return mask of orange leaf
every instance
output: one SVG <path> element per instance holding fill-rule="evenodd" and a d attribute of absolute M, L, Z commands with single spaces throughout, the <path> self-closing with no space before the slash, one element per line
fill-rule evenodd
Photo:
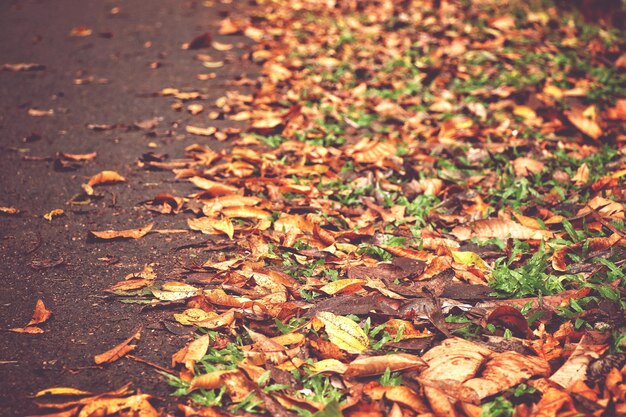
<path fill-rule="evenodd" d="M 116 231 L 112 230 L 100 231 L 90 231 L 91 234 L 97 238 L 106 240 L 111 239 L 121 238 L 128 239 L 138 239 L 146 235 L 153 227 L 154 223 L 151 223 L 141 228 Z"/>
<path fill-rule="evenodd" d="M 116 183 L 121 182 L 125 182 L 126 178 L 114 171 L 103 171 L 90 178 L 87 184 L 83 184 L 82 186 L 85 191 L 88 195 L 93 195 L 94 192 L 93 187 L 97 185 Z"/>
<path fill-rule="evenodd" d="M 175 367 L 177 363 L 182 363 L 189 371 L 193 372 L 195 363 L 202 359 L 207 352 L 210 342 L 209 335 L 206 334 L 193 341 L 174 354 L 172 357 L 172 367 Z"/>
<path fill-rule="evenodd" d="M 32 318 L 27 325 L 28 326 L 39 324 L 44 322 L 48 320 L 52 316 L 52 312 L 46 308 L 42 300 L 39 299 L 36 304 L 35 310 Z"/>
<path fill-rule="evenodd" d="M 0 207 L 0 213 L 3 214 L 11 215 L 15 215 L 20 213 L 20 210 L 14 207 L 7 207 L 4 206 Z"/>
<path fill-rule="evenodd" d="M 44 330 L 38 327 L 34 326 L 30 326 L 26 327 L 20 328 L 15 328 L 9 329 L 9 331 L 19 333 L 35 334 L 39 334 L 44 333 Z"/>
<path fill-rule="evenodd" d="M 101 354 L 95 356 L 94 359 L 96 364 L 109 363 L 113 362 L 121 358 L 131 351 L 135 349 L 137 345 L 130 345 L 130 342 L 135 339 L 139 340 L 141 335 L 139 330 L 137 332 L 123 342 L 111 349 Z"/>

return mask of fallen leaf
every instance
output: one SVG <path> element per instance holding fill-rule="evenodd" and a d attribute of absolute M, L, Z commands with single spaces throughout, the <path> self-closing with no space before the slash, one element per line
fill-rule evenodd
<path fill-rule="evenodd" d="M 138 239 L 144 236 L 152 230 L 154 223 L 151 223 L 143 227 L 136 229 L 130 229 L 117 231 L 113 230 L 99 231 L 90 231 L 91 234 L 97 238 L 105 240 L 122 238 L 123 239 Z"/>
<path fill-rule="evenodd" d="M 200 35 L 195 38 L 189 43 L 184 45 L 182 49 L 192 49 L 190 50 L 198 49 L 207 48 L 211 46 L 212 39 L 212 35 L 208 32 Z"/>
<path fill-rule="evenodd" d="M 572 178 L 576 185 L 580 186 L 585 184 L 589 181 L 590 171 L 588 165 L 584 162 L 578 169 L 575 174 Z"/>
<path fill-rule="evenodd" d="M 46 308 L 42 300 L 40 298 L 36 304 L 35 310 L 33 314 L 32 319 L 28 322 L 27 326 L 39 324 L 46 322 L 52 315 L 52 312 Z"/>
<path fill-rule="evenodd" d="M 213 126 L 208 127 L 204 128 L 189 125 L 185 128 L 187 132 L 194 135 L 205 136 L 210 136 L 214 135 L 217 131 L 217 128 Z"/>
<path fill-rule="evenodd" d="M 345 372 L 345 376 L 350 377 L 358 377 L 380 375 L 387 371 L 393 372 L 410 371 L 419 370 L 427 367 L 426 363 L 418 356 L 405 353 L 393 353 L 388 355 L 365 357 L 360 357 L 351 362 L 348 366 Z"/>
<path fill-rule="evenodd" d="M 177 352 L 172 357 L 172 367 L 175 367 L 179 363 L 183 364 L 189 371 L 193 373 L 195 364 L 204 357 L 209 347 L 210 343 L 209 335 L 206 334 L 196 339 Z"/>
<path fill-rule="evenodd" d="M 531 158 L 521 157 L 514 160 L 513 163 L 514 170 L 517 177 L 523 177 L 535 174 L 541 173 L 544 169 L 544 163 Z"/>
<path fill-rule="evenodd" d="M 92 29 L 84 25 L 79 25 L 81 26 L 74 27 L 70 32 L 70 36 L 77 37 L 85 37 L 89 36 L 93 33 Z"/>
<path fill-rule="evenodd" d="M 28 115 L 34 117 L 40 117 L 53 116 L 55 111 L 51 109 L 45 110 L 31 108 L 29 109 L 28 110 Z"/>
<path fill-rule="evenodd" d="M 369 339 L 361 327 L 351 319 L 342 316 L 338 316 L 330 312 L 318 312 L 315 317 L 323 324 L 330 341 L 342 349 L 349 353 L 360 353 L 366 350 L 369 345 Z"/>
<path fill-rule="evenodd" d="M 54 209 L 49 212 L 43 215 L 43 218 L 51 222 L 54 217 L 58 217 L 64 215 L 64 210 L 60 209 Z"/>
<path fill-rule="evenodd" d="M 14 207 L 9 207 L 4 206 L 0 207 L 0 214 L 12 215 L 16 215 L 20 213 L 20 211 L 19 209 Z"/>
<path fill-rule="evenodd" d="M 234 231 L 234 227 L 230 219 L 226 217 L 220 219 L 211 217 L 203 217 L 195 219 L 188 219 L 187 222 L 190 229 L 193 230 L 200 231 L 205 234 L 218 235 L 223 233 L 227 235 L 229 239 L 233 239 Z"/>
<path fill-rule="evenodd" d="M 141 336 L 140 330 L 137 332 L 121 343 L 113 348 L 101 354 L 95 356 L 94 359 L 95 363 L 98 365 L 105 363 L 110 363 L 118 360 L 124 356 L 128 353 L 136 348 L 136 345 L 129 344 L 134 340 L 139 340 Z"/>
<path fill-rule="evenodd" d="M 98 153 L 94 152 L 83 154 L 75 154 L 71 153 L 59 152 L 57 155 L 59 158 L 72 161 L 85 161 L 92 160 L 96 158 L 97 154 Z"/>
<path fill-rule="evenodd" d="M 4 71 L 20 72 L 25 71 L 40 71 L 46 69 L 45 65 L 34 63 L 17 63 L 13 64 L 3 64 L 1 69 Z"/>
<path fill-rule="evenodd" d="M 9 331 L 19 333 L 35 334 L 39 334 L 44 333 L 44 330 L 38 327 L 34 326 L 26 326 L 28 327 L 18 328 L 13 328 L 9 329 Z"/>
<path fill-rule="evenodd" d="M 114 171 L 103 171 L 90 178 L 87 184 L 83 184 L 82 186 L 85 191 L 88 195 L 93 195 L 94 192 L 93 187 L 97 185 L 125 182 L 126 178 L 120 175 Z"/>
<path fill-rule="evenodd" d="M 493 238 L 506 239 L 510 238 L 523 240 L 530 239 L 548 239 L 553 237 L 553 233 L 545 230 L 540 230 L 532 229 L 510 220 L 496 219 L 488 219 L 484 220 L 479 220 L 472 223 L 468 226 L 458 226 L 453 229 L 451 233 L 460 240 L 468 240 L 473 237 L 484 238 Z"/>
<path fill-rule="evenodd" d="M 40 397 L 49 395 L 56 396 L 83 396 L 92 395 L 91 392 L 69 387 L 52 387 L 48 388 L 38 391 L 35 395 L 35 397 Z"/>
<path fill-rule="evenodd" d="M 583 111 L 580 109 L 575 109 L 570 111 L 565 112 L 567 119 L 580 131 L 593 139 L 597 141 L 603 134 L 602 128 L 599 125 L 593 118 L 585 116 Z"/>

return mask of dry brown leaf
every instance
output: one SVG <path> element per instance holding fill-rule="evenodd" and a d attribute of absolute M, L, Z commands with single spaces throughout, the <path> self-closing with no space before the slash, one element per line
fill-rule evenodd
<path fill-rule="evenodd" d="M 172 367 L 175 367 L 179 363 L 183 364 L 188 371 L 194 373 L 194 369 L 195 363 L 201 360 L 208 350 L 210 343 L 209 335 L 205 334 L 190 343 L 181 349 L 172 356 Z"/>
<path fill-rule="evenodd" d="M 616 106 L 611 108 L 606 109 L 606 116 L 608 119 L 626 121 L 626 98 L 621 98 L 616 100 Z"/>
<path fill-rule="evenodd" d="M 94 152 L 83 154 L 75 154 L 71 153 L 59 152 L 57 157 L 64 159 L 72 161 L 85 161 L 92 160 L 96 158 L 97 154 L 98 153 Z"/>
<path fill-rule="evenodd" d="M 103 171 L 90 178 L 87 184 L 83 184 L 82 186 L 85 191 L 88 195 L 93 195 L 94 192 L 93 187 L 99 185 L 117 183 L 126 181 L 126 178 L 114 171 Z"/>
<path fill-rule="evenodd" d="M 139 340 L 141 336 L 141 332 L 140 330 L 121 343 L 113 348 L 101 354 L 94 356 L 95 363 L 99 365 L 105 363 L 110 363 L 115 361 L 121 358 L 131 351 L 135 349 L 137 345 L 130 345 L 130 342 L 134 340 L 134 339 Z"/>
<path fill-rule="evenodd" d="M 79 25 L 81 26 L 74 27 L 70 32 L 70 36 L 77 37 L 85 37 L 90 36 L 93 32 L 93 30 L 87 26 L 83 25 Z"/>
<path fill-rule="evenodd" d="M 0 207 L 0 214 L 12 215 L 16 215 L 20 213 L 20 211 L 19 209 L 14 207 L 9 207 L 4 206 Z"/>
<path fill-rule="evenodd" d="M 214 235 L 225 234 L 231 239 L 233 239 L 234 231 L 234 227 L 231 221 L 228 217 L 220 218 L 222 219 L 211 217 L 203 217 L 199 218 L 193 218 L 187 220 L 188 225 L 191 230 L 201 231 L 204 234 Z"/>
<path fill-rule="evenodd" d="M 31 319 L 26 326 L 29 326 L 39 324 L 46 322 L 52 315 L 52 312 L 46 308 L 42 300 L 40 298 L 36 304 L 35 310 Z"/>
<path fill-rule="evenodd" d="M 590 334 L 584 334 L 574 351 L 560 368 L 550 376 L 549 380 L 568 390 L 577 382 L 581 382 L 586 380 L 587 369 L 592 360 L 597 359 L 609 346 L 603 343 L 607 340 L 605 336 L 599 341 L 594 339 Z"/>
<path fill-rule="evenodd" d="M 152 397 L 147 394 L 139 394 L 127 397 L 120 398 L 104 396 L 96 397 L 90 402 L 83 407 L 77 417 L 107 416 L 118 415 L 130 415 L 140 417 L 159 417 L 157 410 L 151 405 L 149 401 Z"/>
<path fill-rule="evenodd" d="M 189 178 L 189 181 L 193 183 L 197 187 L 204 190 L 212 197 L 222 196 L 241 193 L 237 187 L 199 177 L 195 176 Z"/>
<path fill-rule="evenodd" d="M 453 229 L 451 233 L 460 240 L 468 240 L 473 237 L 484 238 L 493 238 L 506 239 L 510 238 L 523 240 L 532 239 L 549 239 L 553 237 L 553 233 L 549 231 L 532 229 L 511 220 L 497 219 L 487 219 L 485 220 L 479 220 L 469 224 L 468 226 L 458 226 Z"/>
<path fill-rule="evenodd" d="M 603 133 L 602 129 L 594 118 L 585 116 L 583 111 L 579 109 L 564 112 L 569 121 L 580 131 L 595 140 L 599 140 Z"/>
<path fill-rule="evenodd" d="M 19 333 L 35 334 L 39 334 L 44 333 L 44 330 L 38 327 L 34 326 L 26 326 L 28 327 L 17 328 L 13 328 L 9 329 L 9 331 Z"/>
<path fill-rule="evenodd" d="M 578 169 L 576 173 L 572 178 L 576 185 L 581 186 L 585 184 L 589 181 L 590 171 L 588 165 L 584 162 Z"/>
<path fill-rule="evenodd" d="M 379 375 L 383 374 L 388 368 L 391 372 L 412 371 L 422 369 L 427 367 L 426 363 L 418 356 L 405 353 L 395 353 L 387 355 L 366 357 L 361 357 L 356 359 L 349 364 L 345 372 L 345 376 L 350 377 L 357 377 Z"/>
<path fill-rule="evenodd" d="M 521 157 L 513 160 L 513 165 L 516 177 L 523 177 L 535 174 L 541 173 L 544 169 L 545 166 L 543 162 L 531 158 Z"/>
<path fill-rule="evenodd" d="M 91 234 L 97 238 L 105 240 L 122 238 L 123 239 L 138 239 L 144 236 L 152 230 L 154 223 L 151 223 L 141 228 L 135 229 L 130 229 L 117 231 L 113 230 L 99 231 L 90 231 Z"/>
<path fill-rule="evenodd" d="M 404 386 L 366 386 L 364 392 L 371 398 L 377 401 L 386 398 L 394 402 L 402 404 L 412 410 L 414 410 L 419 413 L 426 413 L 430 410 L 417 393 L 408 387 Z"/>
<path fill-rule="evenodd" d="M 596 196 L 586 203 L 587 204 L 577 212 L 576 216 L 582 216 L 595 211 L 601 215 L 601 216 L 613 219 L 622 220 L 625 218 L 625 209 L 624 204 L 620 203 L 620 202 L 608 199 L 601 196 Z"/>
<path fill-rule="evenodd" d="M 217 128 L 213 126 L 207 127 L 205 128 L 188 125 L 186 128 L 187 133 L 194 134 L 192 135 L 206 136 L 210 136 L 216 133 L 217 132 Z"/>
<path fill-rule="evenodd" d="M 12 64 L 8 63 L 2 65 L 1 70 L 4 71 L 18 72 L 27 71 L 40 71 L 46 68 L 44 65 L 35 63 L 18 63 Z"/>
<path fill-rule="evenodd" d="M 53 116 L 55 111 L 51 109 L 45 110 L 31 108 L 29 109 L 28 110 L 28 115 L 34 117 L 40 117 Z"/>
<path fill-rule="evenodd" d="M 63 209 L 54 209 L 49 212 L 43 215 L 43 218 L 49 221 L 52 221 L 53 218 L 56 217 L 62 216 L 65 213 Z"/>

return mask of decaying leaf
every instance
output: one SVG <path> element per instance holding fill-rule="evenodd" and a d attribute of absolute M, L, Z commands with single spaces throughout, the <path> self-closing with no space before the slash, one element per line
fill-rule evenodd
<path fill-rule="evenodd" d="M 471 403 L 478 404 L 483 398 L 496 394 L 522 382 L 533 376 L 540 375 L 544 376 L 549 374 L 550 368 L 547 362 L 543 359 L 520 354 L 514 351 L 498 353 L 476 344 L 459 338 L 451 338 L 446 340 L 440 345 L 427 352 L 422 358 L 429 366 L 420 375 L 419 379 L 422 384 L 436 388 L 444 392 L 449 396 Z"/>

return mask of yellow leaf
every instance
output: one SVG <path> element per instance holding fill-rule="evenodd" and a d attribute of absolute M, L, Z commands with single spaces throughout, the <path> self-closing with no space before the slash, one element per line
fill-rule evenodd
<path fill-rule="evenodd" d="M 208 320 L 216 317 L 218 313 L 212 312 L 207 312 L 201 309 L 196 308 L 186 309 L 183 313 L 178 314 L 174 314 L 175 320 L 184 325 L 192 325 L 199 321 Z"/>
<path fill-rule="evenodd" d="M 530 107 L 521 105 L 522 106 L 515 106 L 513 110 L 513 114 L 517 116 L 521 117 L 526 120 L 531 120 L 536 118 L 537 116 L 534 110 Z"/>
<path fill-rule="evenodd" d="M 60 209 L 54 209 L 50 211 L 50 212 L 43 215 L 44 219 L 51 221 L 53 217 L 55 217 L 60 216 L 64 214 L 64 210 Z"/>
<path fill-rule="evenodd" d="M 361 289 L 361 288 L 366 281 L 362 279 L 341 279 L 329 283 L 321 287 L 320 286 L 320 291 L 327 293 L 325 294 L 333 295 L 339 293 L 353 293 Z"/>
<path fill-rule="evenodd" d="M 338 316 L 330 312 L 319 312 L 315 317 L 324 324 L 325 329 L 330 341 L 346 352 L 358 354 L 366 350 L 369 345 L 369 340 L 367 335 L 359 325 L 352 320 L 342 316 Z"/>
<path fill-rule="evenodd" d="M 563 97 L 563 91 L 559 88 L 553 85 L 547 84 L 544 88 L 543 93 L 553 97 L 559 99 Z"/>
<path fill-rule="evenodd" d="M 75 388 L 67 387 L 52 387 L 40 391 L 35 394 L 35 397 L 40 397 L 48 395 L 69 396 L 75 396 L 92 395 L 92 393 L 87 391 L 80 390 Z"/>
<path fill-rule="evenodd" d="M 467 251 L 451 251 L 454 261 L 468 266 L 474 266 L 481 270 L 481 271 L 485 271 L 489 269 L 488 265 L 484 261 L 479 255 L 473 252 Z"/>
<path fill-rule="evenodd" d="M 326 373 L 336 373 L 343 374 L 347 369 L 348 366 L 336 359 L 324 359 L 326 360 L 321 360 L 309 366 L 309 368 L 313 374 Z"/>

